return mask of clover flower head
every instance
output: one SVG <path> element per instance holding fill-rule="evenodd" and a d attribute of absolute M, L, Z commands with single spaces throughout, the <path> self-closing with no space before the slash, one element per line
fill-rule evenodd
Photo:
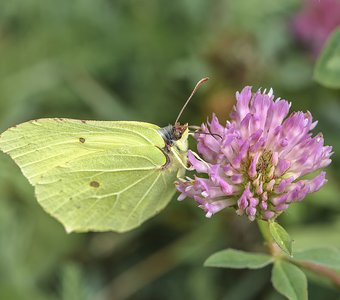
<path fill-rule="evenodd" d="M 193 152 L 188 151 L 188 159 L 192 169 L 198 173 L 195 177 L 176 181 L 177 190 L 181 193 L 178 200 L 182 200 L 188 197 L 194 199 L 205 212 L 208 217 L 227 207 L 235 207 L 237 215 L 246 215 L 251 221 L 256 218 L 266 220 L 275 218 L 285 210 L 291 203 L 300 201 L 308 194 L 318 190 L 326 183 L 325 172 L 321 172 L 311 179 L 300 179 L 305 175 L 313 172 L 330 164 L 331 160 L 332 148 L 324 145 L 323 135 L 319 134 L 313 137 L 310 131 L 316 126 L 317 122 L 313 122 L 311 113 L 295 112 L 288 116 L 290 105 L 286 100 L 274 99 L 272 89 L 268 93 L 259 91 L 252 93 L 251 87 L 245 87 L 240 93 L 236 93 L 236 103 L 230 116 L 230 120 L 224 126 L 219 123 L 217 117 L 213 114 L 211 121 L 203 124 L 195 134 L 199 156 Z"/>

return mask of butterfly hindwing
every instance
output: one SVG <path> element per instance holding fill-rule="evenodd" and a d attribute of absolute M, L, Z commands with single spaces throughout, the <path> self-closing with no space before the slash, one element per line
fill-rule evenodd
<path fill-rule="evenodd" d="M 75 231 L 103 231 L 110 230 L 122 232 L 132 229 L 164 208 L 171 199 L 175 191 L 173 183 L 176 179 L 178 171 L 184 169 L 180 162 L 164 151 L 165 143 L 158 131 L 159 127 L 150 123 L 133 122 L 87 121 L 67 119 L 40 119 L 24 123 L 9 129 L 0 136 L 0 149 L 10 155 L 20 167 L 23 173 L 34 187 L 37 199 L 44 209 L 63 224 L 68 232 Z"/>

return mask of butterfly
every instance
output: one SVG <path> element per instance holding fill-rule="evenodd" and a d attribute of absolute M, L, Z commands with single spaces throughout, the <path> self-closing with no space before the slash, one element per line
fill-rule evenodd
<path fill-rule="evenodd" d="M 188 138 L 189 133 L 187 124 L 181 125 L 178 121 L 184 109 L 197 89 L 207 78 L 203 78 L 197 84 L 178 116 L 175 123 L 162 128 L 150 123 L 130 121 L 94 121 L 59 118 L 38 119 L 29 121 L 10 128 L 0 135 L 0 150 L 8 154 L 20 168 L 23 174 L 34 187 L 37 200 L 44 210 L 63 224 L 67 232 L 108 231 L 125 232 L 137 227 L 163 209 L 172 198 L 175 192 L 174 181 L 184 176 L 187 164 Z"/>

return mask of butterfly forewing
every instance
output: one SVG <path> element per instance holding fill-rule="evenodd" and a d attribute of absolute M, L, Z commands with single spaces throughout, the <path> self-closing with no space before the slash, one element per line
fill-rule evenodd
<path fill-rule="evenodd" d="M 40 119 L 21 124 L 6 131 L 0 138 L 0 149 L 7 153 L 14 159 L 30 182 L 34 186 L 38 201 L 46 211 L 59 220 L 65 227 L 68 232 L 75 231 L 101 231 L 112 230 L 122 232 L 134 228 L 166 206 L 171 199 L 175 191 L 173 183 L 176 179 L 178 171 L 183 172 L 183 167 L 177 159 L 172 159 L 172 155 L 164 153 L 165 142 L 159 134 L 157 126 L 149 123 L 135 122 L 84 121 L 68 119 Z"/>

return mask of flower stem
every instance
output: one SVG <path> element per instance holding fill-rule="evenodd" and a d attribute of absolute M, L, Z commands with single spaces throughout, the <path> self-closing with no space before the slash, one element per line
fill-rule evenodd
<path fill-rule="evenodd" d="M 260 220 L 257 220 L 259 230 L 264 240 L 264 242 L 267 247 L 270 254 L 275 257 L 279 257 L 279 256 L 298 266 L 309 270 L 313 272 L 323 276 L 329 279 L 335 286 L 340 287 L 340 274 L 337 272 L 324 266 L 319 265 L 311 262 L 304 262 L 296 261 L 293 259 L 286 256 L 282 256 L 282 253 L 282 252 L 273 239 L 270 233 L 269 226 L 269 222 L 264 221 Z"/>
<path fill-rule="evenodd" d="M 270 232 L 269 227 L 269 222 L 261 220 L 257 220 L 259 230 L 264 240 L 264 243 L 267 248 L 269 252 L 272 256 L 281 256 L 281 251 L 273 239 Z"/>
<path fill-rule="evenodd" d="M 257 220 L 257 221 L 259 228 L 260 231 L 265 241 L 268 243 L 271 242 L 269 243 L 273 242 L 273 240 L 270 233 L 269 228 L 269 223 L 265 221 L 259 220 Z"/>

